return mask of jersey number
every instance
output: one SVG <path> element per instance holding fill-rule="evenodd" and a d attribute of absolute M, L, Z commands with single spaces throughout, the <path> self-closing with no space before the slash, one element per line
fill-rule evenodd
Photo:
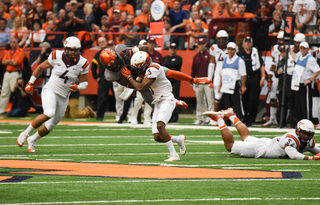
<path fill-rule="evenodd" d="M 61 75 L 58 77 L 64 79 L 64 83 L 67 83 L 68 78 L 69 77 L 65 75 L 69 72 L 68 70 L 66 71 Z"/>
<path fill-rule="evenodd" d="M 219 56 L 218 61 L 224 61 L 224 58 L 222 56 L 222 52 Z"/>

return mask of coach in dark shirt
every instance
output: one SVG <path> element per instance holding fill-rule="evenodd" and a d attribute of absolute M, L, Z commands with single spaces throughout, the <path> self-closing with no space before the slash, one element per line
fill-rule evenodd
<path fill-rule="evenodd" d="M 161 65 L 164 65 L 163 61 L 163 57 L 162 56 L 159 52 L 155 50 L 156 45 L 156 41 L 154 37 L 150 37 L 147 41 L 147 45 L 148 49 L 147 52 L 150 56 L 152 60 L 152 62 L 157 63 Z"/>
<path fill-rule="evenodd" d="M 182 62 L 182 57 L 177 55 L 176 56 L 177 48 L 177 47 L 175 43 L 171 43 L 169 47 L 169 55 L 164 57 L 163 56 L 164 66 L 166 67 L 173 70 L 179 71 L 181 70 Z M 173 91 L 172 91 L 175 98 L 178 99 L 179 99 L 180 86 L 180 81 L 170 78 L 170 83 L 171 81 Z M 178 122 L 179 114 L 181 110 L 180 108 L 175 108 L 175 109 L 172 114 L 172 116 L 169 122 L 174 123 Z"/>

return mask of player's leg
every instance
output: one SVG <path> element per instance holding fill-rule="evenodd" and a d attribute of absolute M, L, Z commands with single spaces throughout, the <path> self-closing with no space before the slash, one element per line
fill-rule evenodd
<path fill-rule="evenodd" d="M 36 142 L 39 138 L 43 137 L 50 133 L 54 128 L 61 120 L 63 117 L 68 104 L 68 98 L 64 98 L 57 95 L 56 96 L 56 111 L 53 117 L 46 121 L 44 125 L 41 126 L 35 134 L 31 136 L 27 139 L 28 145 L 28 152 L 35 152 L 35 148 Z"/>
<path fill-rule="evenodd" d="M 152 130 L 154 135 L 155 140 L 159 142 L 165 142 L 166 145 L 169 150 L 170 154 L 169 159 L 165 160 L 166 161 L 176 161 L 180 160 L 179 156 L 175 150 L 173 143 L 169 134 L 166 129 L 165 130 L 166 125 L 170 119 L 173 111 L 175 107 L 175 100 L 177 100 L 173 98 L 170 100 L 165 100 L 160 102 L 155 105 L 155 108 L 152 120 L 153 120 Z"/>
<path fill-rule="evenodd" d="M 218 91 L 220 84 L 220 74 L 216 73 L 218 74 L 215 74 L 214 79 L 214 83 L 213 81 L 214 87 L 214 111 L 219 111 L 220 109 L 220 102 L 222 98 L 222 93 Z"/>
<path fill-rule="evenodd" d="M 23 146 L 25 141 L 31 132 L 41 126 L 41 125 L 52 117 L 53 117 L 56 111 L 56 94 L 51 90 L 47 88 L 48 89 L 43 89 L 41 95 L 43 111 L 43 114 L 38 115 L 29 125 L 26 130 L 20 133 L 20 134 L 16 141 L 18 145 L 22 147 Z"/>
<path fill-rule="evenodd" d="M 234 138 L 232 133 L 227 126 L 224 121 L 222 112 L 208 111 L 207 111 L 203 113 L 202 114 L 209 117 L 213 120 L 217 122 L 219 127 L 222 138 L 224 142 L 224 144 L 227 150 L 230 152 L 232 147 L 234 143 Z"/>
<path fill-rule="evenodd" d="M 275 125 L 277 124 L 276 114 L 277 112 L 277 98 L 276 93 L 278 85 L 278 79 L 274 77 L 272 79 L 273 82 L 272 83 L 271 89 L 269 93 L 267 99 L 267 103 L 269 100 L 270 104 L 270 119 L 266 123 L 261 126 L 265 127 Z"/>

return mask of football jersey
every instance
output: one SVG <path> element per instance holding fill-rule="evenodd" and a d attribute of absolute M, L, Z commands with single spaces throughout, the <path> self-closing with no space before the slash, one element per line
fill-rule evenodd
<path fill-rule="evenodd" d="M 271 142 L 266 145 L 261 149 L 260 149 L 259 153 L 257 157 L 272 158 L 277 158 L 282 157 L 287 155 L 285 151 L 285 145 L 290 146 L 296 149 L 300 153 L 302 153 L 309 150 L 310 148 L 314 148 L 315 146 L 315 141 L 313 138 L 307 143 L 305 147 L 302 146 L 298 136 L 296 133 L 287 133 L 283 135 L 276 137 L 271 140 Z"/>
<path fill-rule="evenodd" d="M 227 49 L 223 49 L 219 48 L 217 44 L 213 44 L 210 48 L 209 50 L 209 54 L 215 57 L 216 66 L 215 71 L 215 73 L 221 73 L 222 67 L 224 60 L 224 59 L 228 57 L 228 53 Z"/>
<path fill-rule="evenodd" d="M 48 58 L 48 62 L 53 66 L 52 73 L 47 84 L 46 83 L 45 87 L 49 88 L 55 93 L 63 97 L 68 97 L 70 93 L 69 88 L 69 86 L 76 82 L 78 76 L 84 74 L 88 73 L 89 69 L 89 62 L 83 57 L 81 55 L 77 63 L 71 63 L 67 62 L 65 57 L 64 55 L 64 51 L 58 50 L 56 50 L 52 52 L 51 53 Z"/>
<path fill-rule="evenodd" d="M 273 46 L 271 53 L 271 55 L 275 62 L 278 62 L 280 59 L 280 57 L 279 44 L 277 44 Z"/>
<path fill-rule="evenodd" d="M 172 91 L 172 87 L 170 82 L 166 77 L 163 67 L 156 63 L 151 63 L 147 69 L 145 73 L 145 78 L 155 78 L 155 80 L 151 86 L 150 85 L 151 90 L 154 100 L 158 100 L 167 99 L 173 97 Z"/>

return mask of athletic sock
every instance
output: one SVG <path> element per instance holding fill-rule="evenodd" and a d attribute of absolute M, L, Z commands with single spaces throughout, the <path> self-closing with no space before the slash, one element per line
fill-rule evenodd
<path fill-rule="evenodd" d="M 35 141 L 40 138 L 42 137 L 40 136 L 38 130 L 36 133 L 29 137 L 31 139 L 29 140 Z"/>
<path fill-rule="evenodd" d="M 227 127 L 227 125 L 226 125 L 224 120 L 221 118 L 220 117 L 217 121 L 217 123 L 219 127 L 220 131 L 221 130 Z"/>
<path fill-rule="evenodd" d="M 35 129 L 33 127 L 30 123 L 29 125 L 25 131 L 28 135 Z"/>
<path fill-rule="evenodd" d="M 272 107 L 271 105 L 270 110 L 270 120 L 275 120 L 276 118 L 277 107 Z"/>
<path fill-rule="evenodd" d="M 165 143 L 167 147 L 169 150 L 170 154 L 177 154 L 177 153 L 173 145 L 172 140 L 171 140 L 167 142 L 165 142 Z"/>
<path fill-rule="evenodd" d="M 178 142 L 180 138 L 181 137 L 177 136 L 170 135 L 172 142 Z"/>
<path fill-rule="evenodd" d="M 241 122 L 237 116 L 235 115 L 231 115 L 229 118 L 230 121 L 231 119 L 231 122 L 235 125 L 239 123 L 240 122 Z"/>

